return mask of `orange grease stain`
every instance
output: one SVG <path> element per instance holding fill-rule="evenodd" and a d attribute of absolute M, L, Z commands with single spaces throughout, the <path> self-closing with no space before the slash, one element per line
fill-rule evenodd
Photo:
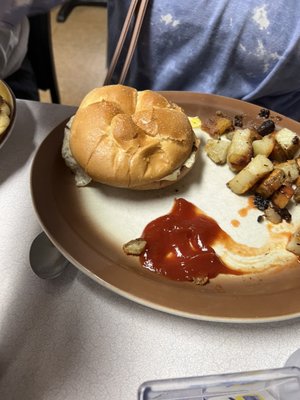
<path fill-rule="evenodd" d="M 231 225 L 236 228 L 240 226 L 240 221 L 239 221 L 235 219 L 233 220 L 231 220 Z"/>
<path fill-rule="evenodd" d="M 288 241 L 291 238 L 292 234 L 291 232 L 283 231 L 278 232 L 274 231 L 274 226 L 271 224 L 266 224 L 267 228 L 270 234 L 274 238 L 276 238 Z"/>
<path fill-rule="evenodd" d="M 250 196 L 248 199 L 248 203 L 247 206 L 239 210 L 238 212 L 241 217 L 246 217 L 251 210 L 254 209 L 255 209 L 254 200 L 254 196 Z"/>

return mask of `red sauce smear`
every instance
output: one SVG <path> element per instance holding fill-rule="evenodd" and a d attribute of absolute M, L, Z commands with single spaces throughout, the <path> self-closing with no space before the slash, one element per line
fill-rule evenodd
<path fill-rule="evenodd" d="M 197 278 L 205 277 L 214 278 L 219 274 L 231 274 L 240 275 L 240 271 L 233 271 L 223 264 L 211 246 L 217 239 L 226 240 L 227 235 L 213 219 L 204 214 L 193 204 L 181 198 L 175 200 L 174 206 L 169 214 L 160 217 L 149 223 L 144 230 L 142 237 L 146 240 L 147 244 L 144 252 L 140 257 L 140 261 L 143 267 L 154 272 L 161 274 L 171 279 L 179 281 L 191 281 Z"/>

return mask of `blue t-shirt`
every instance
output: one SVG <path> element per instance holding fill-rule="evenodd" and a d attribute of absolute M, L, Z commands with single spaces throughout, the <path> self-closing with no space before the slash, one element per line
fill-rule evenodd
<path fill-rule="evenodd" d="M 231 0 L 150 0 L 135 54 L 125 83 L 140 89 L 169 90 L 183 90 L 217 94 L 241 99 L 258 104 L 293 118 L 300 120 L 300 0 L 249 0 L 245 1 Z M 109 35 L 108 58 L 112 57 L 129 4 L 129 0 L 108 0 L 109 26 Z"/>

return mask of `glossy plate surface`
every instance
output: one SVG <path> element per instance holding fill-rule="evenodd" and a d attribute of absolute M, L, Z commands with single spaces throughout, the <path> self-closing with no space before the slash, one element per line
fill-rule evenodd
<path fill-rule="evenodd" d="M 247 208 L 247 197 L 239 197 L 230 192 L 225 184 L 232 174 L 227 167 L 220 167 L 213 164 L 202 151 L 200 158 L 192 171 L 181 182 L 162 190 L 138 192 L 94 184 L 83 188 L 75 187 L 73 176 L 61 158 L 61 148 L 65 123 L 62 123 L 48 135 L 37 152 L 32 166 L 31 183 L 32 198 L 40 223 L 51 240 L 69 261 L 93 279 L 108 288 L 134 301 L 152 308 L 189 318 L 225 322 L 240 322 L 245 323 L 275 321 L 293 318 L 300 315 L 300 267 L 298 263 L 261 273 L 242 276 L 220 275 L 205 286 L 198 286 L 188 283 L 172 281 L 141 268 L 137 259 L 123 254 L 122 245 L 128 241 L 140 236 L 147 223 L 156 218 L 169 212 L 176 197 L 181 197 L 193 203 L 218 222 L 220 226 L 238 242 L 258 247 L 265 239 L 265 225 L 257 223 L 257 211 L 251 210 L 242 218 L 239 210 Z M 260 108 L 244 102 L 219 96 L 185 92 L 163 92 L 169 99 L 182 106 L 188 115 L 206 118 L 219 110 L 224 111 L 232 115 L 243 113 L 252 118 L 256 118 Z M 300 134 L 300 126 L 297 122 L 283 117 L 280 124 Z M 232 220 L 239 220 L 239 228 L 232 226 Z"/>

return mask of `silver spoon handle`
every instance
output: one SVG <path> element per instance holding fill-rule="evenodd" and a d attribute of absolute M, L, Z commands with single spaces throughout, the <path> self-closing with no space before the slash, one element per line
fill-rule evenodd
<path fill-rule="evenodd" d="M 43 279 L 53 279 L 59 276 L 65 269 L 69 262 L 57 249 L 52 243 L 44 232 L 41 232 L 33 241 L 30 248 L 29 257 L 30 264 L 33 271 L 37 276 Z"/>

